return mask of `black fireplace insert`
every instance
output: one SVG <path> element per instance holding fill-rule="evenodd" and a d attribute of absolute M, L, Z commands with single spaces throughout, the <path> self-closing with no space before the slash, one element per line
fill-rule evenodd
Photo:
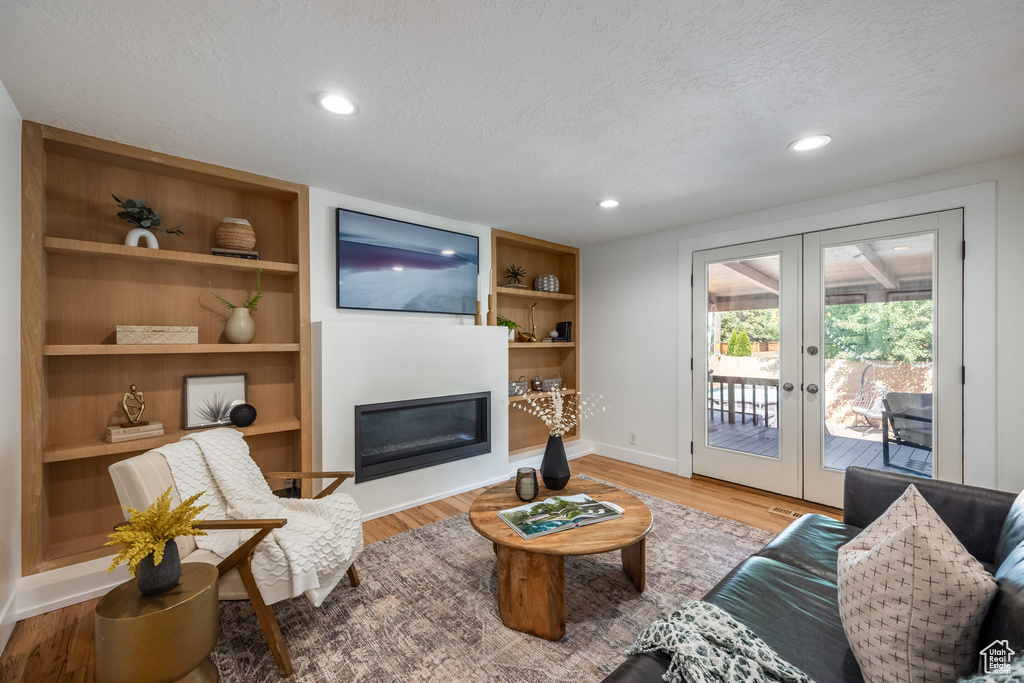
<path fill-rule="evenodd" d="M 355 462 L 356 484 L 491 452 L 490 411 L 490 391 L 467 394 L 355 406 Z"/>

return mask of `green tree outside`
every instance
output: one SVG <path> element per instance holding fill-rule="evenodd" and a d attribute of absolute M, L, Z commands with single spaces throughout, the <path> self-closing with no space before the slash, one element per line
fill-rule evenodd
<path fill-rule="evenodd" d="M 853 360 L 859 359 L 902 362 L 932 361 L 933 355 L 932 324 L 933 320 L 933 301 L 927 300 L 835 305 L 825 307 L 825 328 L 827 332 L 825 342 L 826 357 Z"/>
<path fill-rule="evenodd" d="M 779 312 L 777 308 L 769 309 L 728 311 L 721 313 L 721 332 L 722 338 L 729 338 L 736 331 L 742 329 L 748 334 L 749 339 L 756 341 L 773 341 L 779 339 Z"/>
<path fill-rule="evenodd" d="M 729 339 L 726 353 L 728 356 L 747 357 L 752 356 L 752 347 L 747 333 L 744 329 L 740 329 L 733 332 Z"/>

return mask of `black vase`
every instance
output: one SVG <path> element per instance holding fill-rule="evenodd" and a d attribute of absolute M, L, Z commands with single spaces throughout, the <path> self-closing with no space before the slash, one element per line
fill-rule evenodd
<path fill-rule="evenodd" d="M 177 585 L 182 574 L 182 570 L 178 548 L 175 541 L 172 539 L 166 542 L 162 559 L 159 565 L 154 565 L 152 552 L 140 562 L 136 569 L 136 576 L 138 588 L 143 595 L 152 596 L 165 592 Z"/>
<path fill-rule="evenodd" d="M 539 471 L 546 487 L 550 490 L 556 491 L 565 488 L 571 476 L 564 447 L 562 436 L 550 435 L 546 447 Z"/>

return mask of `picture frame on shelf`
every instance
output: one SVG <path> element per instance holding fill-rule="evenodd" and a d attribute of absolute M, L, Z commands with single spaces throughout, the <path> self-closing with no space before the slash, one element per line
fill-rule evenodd
<path fill-rule="evenodd" d="M 189 430 L 231 425 L 230 414 L 232 408 L 248 402 L 247 391 L 247 373 L 221 375 L 187 376 L 183 377 L 183 428 Z"/>

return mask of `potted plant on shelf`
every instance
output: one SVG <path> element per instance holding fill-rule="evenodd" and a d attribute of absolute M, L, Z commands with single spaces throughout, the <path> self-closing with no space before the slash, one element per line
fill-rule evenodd
<path fill-rule="evenodd" d="M 508 318 L 500 315 L 497 315 L 497 325 L 506 327 L 508 330 L 508 338 L 510 342 L 515 340 L 516 329 L 521 326 Z"/>
<path fill-rule="evenodd" d="M 181 563 L 175 538 L 179 536 L 203 536 L 206 532 L 196 528 L 196 517 L 207 505 L 195 506 L 196 502 L 205 492 L 190 497 L 172 510 L 170 506 L 171 487 L 143 512 L 132 508 L 125 508 L 131 516 L 129 521 L 118 526 L 105 545 L 121 545 L 121 549 L 108 570 L 108 574 L 122 563 L 127 563 L 130 574 L 137 577 L 139 590 L 145 595 L 155 595 L 175 587 L 181 576 Z"/>
<path fill-rule="evenodd" d="M 549 393 L 529 393 L 523 402 L 513 403 L 515 407 L 529 414 L 540 418 L 548 429 L 549 436 L 540 468 L 540 473 L 547 488 L 551 490 L 561 490 L 567 485 L 570 475 L 563 440 L 563 435 L 577 426 L 582 420 L 598 412 L 597 404 L 602 397 L 582 399 L 578 394 L 566 396 L 560 390 Z"/>
<path fill-rule="evenodd" d="M 250 343 L 255 335 L 255 325 L 249 313 L 257 309 L 257 304 L 263 295 L 261 287 L 261 276 L 262 268 L 258 268 L 256 274 L 256 293 L 251 300 L 241 306 L 236 306 L 214 292 L 210 282 L 210 292 L 221 304 L 232 311 L 230 316 L 225 326 L 225 335 L 231 343 Z"/>
<path fill-rule="evenodd" d="M 128 199 L 123 201 L 112 194 L 113 199 L 123 211 L 117 212 L 117 217 L 125 220 L 136 226 L 127 233 L 125 240 L 125 246 L 138 246 L 140 238 L 144 241 L 148 248 L 159 249 L 159 245 L 155 236 L 149 230 L 153 230 L 167 234 L 180 236 L 184 235 L 181 225 L 171 228 L 161 228 L 161 220 L 159 212 L 147 206 L 144 200 Z"/>

